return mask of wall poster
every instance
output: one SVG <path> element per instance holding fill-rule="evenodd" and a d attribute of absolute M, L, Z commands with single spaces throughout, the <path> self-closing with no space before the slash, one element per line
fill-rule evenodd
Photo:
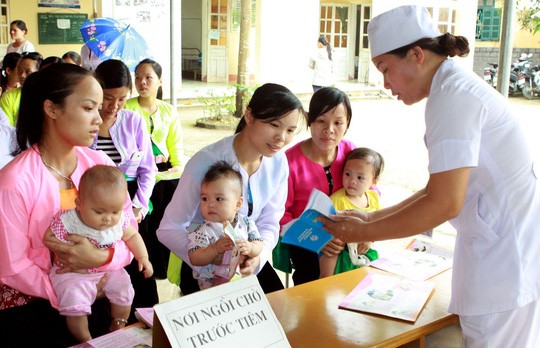
<path fill-rule="evenodd" d="M 38 0 L 38 7 L 62 8 L 69 8 L 80 9 L 80 0 Z"/>

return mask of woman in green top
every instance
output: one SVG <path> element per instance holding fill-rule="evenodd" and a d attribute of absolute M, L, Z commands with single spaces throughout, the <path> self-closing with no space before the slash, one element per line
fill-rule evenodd
<path fill-rule="evenodd" d="M 182 170 L 185 161 L 183 159 L 183 144 L 181 124 L 180 119 L 176 111 L 172 105 L 161 100 L 162 94 L 162 81 L 161 77 L 162 73 L 162 68 L 158 63 L 150 59 L 145 59 L 137 65 L 135 72 L 135 86 L 140 96 L 128 100 L 125 106 L 126 109 L 135 111 L 143 116 L 147 122 L 149 132 L 150 132 L 156 160 L 160 171 L 168 170 L 170 172 L 177 172 Z"/>
<path fill-rule="evenodd" d="M 30 52 L 22 55 L 17 65 L 17 71 L 20 87 L 12 89 L 2 94 L 0 101 L 0 107 L 4 112 L 8 118 L 11 126 L 15 126 L 16 124 L 20 105 L 22 85 L 28 76 L 33 73 L 38 71 L 43 60 L 42 55 L 37 52 Z"/>
<path fill-rule="evenodd" d="M 156 183 L 150 199 L 153 206 L 153 210 L 144 221 L 148 224 L 147 233 L 143 237 L 147 246 L 151 262 L 154 266 L 154 276 L 158 278 L 166 278 L 166 273 L 170 251 L 157 240 L 156 233 L 165 209 L 170 201 L 178 183 L 178 179 L 183 169 L 185 162 L 184 158 L 182 132 L 180 118 L 172 105 L 161 100 L 162 94 L 162 68 L 158 63 L 150 59 L 145 59 L 137 65 L 135 72 L 135 85 L 139 96 L 128 100 L 124 109 L 132 110 L 142 115 L 146 122 L 151 138 L 153 151 L 159 172 L 156 176 L 157 178 L 164 177 L 168 174 L 172 174 L 177 179 L 161 180 Z"/>

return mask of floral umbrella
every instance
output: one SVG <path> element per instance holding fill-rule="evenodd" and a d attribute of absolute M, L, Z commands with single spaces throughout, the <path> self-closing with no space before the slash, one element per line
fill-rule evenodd
<path fill-rule="evenodd" d="M 112 18 L 102 17 L 104 18 L 87 19 L 80 28 L 81 33 L 86 45 L 102 60 L 115 59 L 121 60 L 129 67 L 131 71 L 134 71 L 136 66 L 141 60 L 152 57 L 148 51 L 148 47 L 142 36 L 136 32 L 134 28 L 127 24 L 118 21 Z"/>

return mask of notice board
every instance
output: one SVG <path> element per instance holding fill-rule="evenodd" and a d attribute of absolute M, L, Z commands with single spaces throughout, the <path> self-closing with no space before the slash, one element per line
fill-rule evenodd
<path fill-rule="evenodd" d="M 88 14 L 62 13 L 38 13 L 39 44 L 69 44 L 84 43 L 80 32 L 80 28 L 88 17 Z"/>

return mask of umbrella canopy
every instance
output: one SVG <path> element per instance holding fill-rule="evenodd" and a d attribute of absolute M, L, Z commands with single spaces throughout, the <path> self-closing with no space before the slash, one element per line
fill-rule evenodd
<path fill-rule="evenodd" d="M 112 18 L 102 17 L 104 18 L 87 19 L 80 28 L 81 33 L 86 45 L 103 61 L 110 59 L 117 59 L 122 61 L 133 71 L 138 63 L 143 59 L 151 57 L 148 51 L 148 47 L 145 41 L 141 35 L 135 31 L 135 29 L 128 24 L 123 23 Z"/>

